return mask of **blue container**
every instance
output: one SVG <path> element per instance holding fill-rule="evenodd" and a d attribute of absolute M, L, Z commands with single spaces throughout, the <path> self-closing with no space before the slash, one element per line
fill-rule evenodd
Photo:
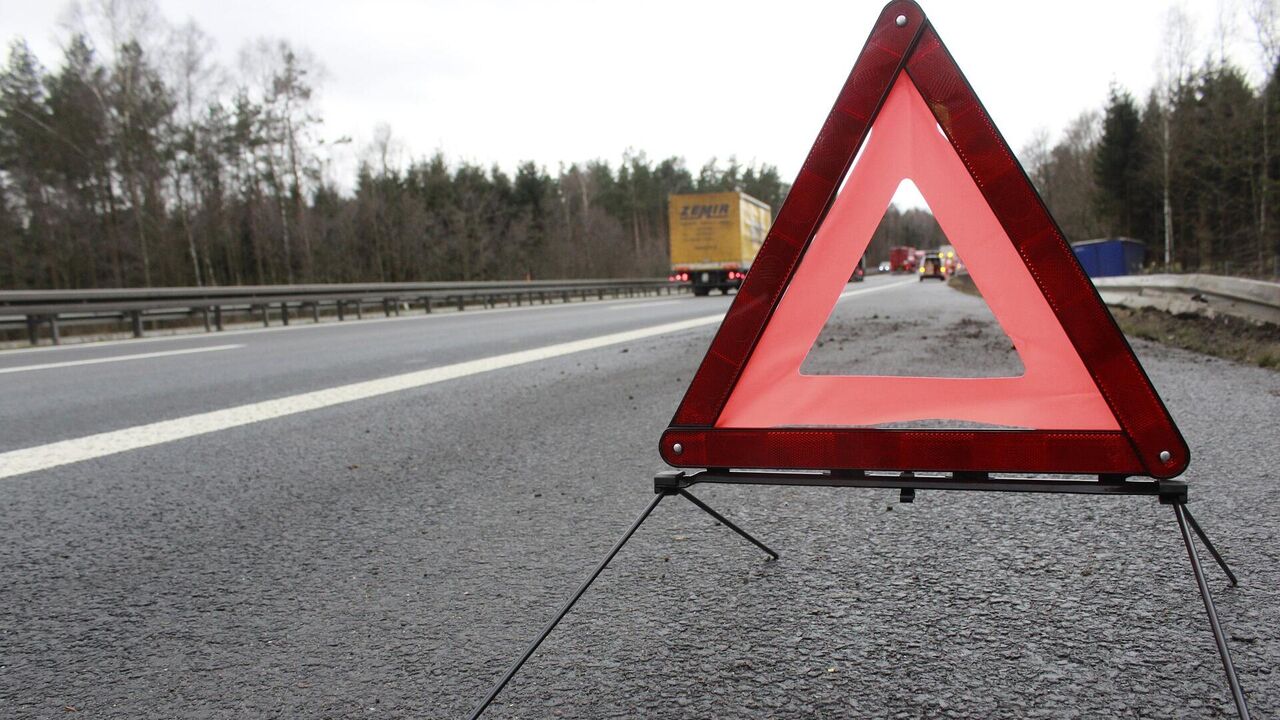
<path fill-rule="evenodd" d="M 1092 278 L 1139 274 L 1145 260 L 1145 244 L 1141 241 L 1129 238 L 1107 238 L 1080 242 L 1072 244 L 1073 251 L 1086 272 Z"/>

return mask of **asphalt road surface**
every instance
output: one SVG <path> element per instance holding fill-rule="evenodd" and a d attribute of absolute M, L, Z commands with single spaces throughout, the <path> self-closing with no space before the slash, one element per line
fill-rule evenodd
<path fill-rule="evenodd" d="M 0 717 L 463 717 L 650 499 L 658 441 L 729 300 L 683 297 L 563 305 L 261 330 L 0 353 L 0 563 Z M 683 501 L 666 500 L 485 716 L 495 718 L 1222 717 L 1234 712 L 1172 512 L 1151 499 L 923 492 L 908 506 L 889 491 L 727 487 L 699 488 L 698 495 L 782 553 L 776 563 Z M 1280 717 L 1280 517 L 1276 497 L 1280 374 L 1138 341 L 1134 347 L 1193 448 L 1191 508 L 1243 581 L 1230 589 L 1215 566 L 1206 569 L 1255 718 Z M 1017 372 L 1018 359 L 980 301 L 937 284 L 879 276 L 850 288 L 806 366 L 806 372 L 981 375 Z"/>

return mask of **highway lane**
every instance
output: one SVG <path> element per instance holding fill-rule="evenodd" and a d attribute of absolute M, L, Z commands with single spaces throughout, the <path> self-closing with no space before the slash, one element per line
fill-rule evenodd
<path fill-rule="evenodd" d="M 0 394 L 7 400 L 0 412 L 0 452 L 13 450 L 215 410 L 530 349 L 701 318 L 710 319 L 727 308 L 728 297 L 576 303 L 460 313 L 444 313 L 359 322 L 305 325 L 198 336 L 176 336 L 164 344 L 150 343 L 142 353 L 132 343 L 113 343 L 105 347 L 70 346 L 56 356 L 48 352 L 0 354 Z M 881 278 L 849 290 L 856 293 L 900 283 L 900 279 Z"/>
<path fill-rule="evenodd" d="M 0 409 L 0 452 L 144 423 L 284 396 L 535 347 L 722 312 L 728 306 L 726 297 L 670 302 L 647 300 L 566 304 L 337 323 L 171 337 L 142 346 L 125 341 L 104 346 L 64 346 L 60 352 L 0 353 L 0 392 L 7 400 Z M 7 368 L 113 358 L 138 354 L 141 346 L 148 352 L 192 351 L 232 343 L 241 346 L 224 352 L 159 357 L 76 368 L 56 368 L 3 375 Z"/>
<path fill-rule="evenodd" d="M 649 498 L 649 477 L 661 467 L 654 446 L 715 328 L 708 325 L 319 409 L 5 479 L 0 524 L 0 704 L 19 717 L 63 716 L 69 708 L 98 717 L 354 716 L 461 717 Z M 725 487 L 699 494 L 784 553 L 774 564 L 687 506 L 664 504 L 490 712 L 497 717 L 840 717 L 1213 716 L 1230 705 L 1171 515 L 1148 500 L 922 494 L 913 506 L 896 506 L 890 493 Z M 359 324 L 4 356 L 4 366 L 204 345 L 245 344 L 252 358 L 231 350 L 0 375 L 7 391 L 54 372 L 9 418 L 38 419 L 42 395 L 64 412 L 16 447 L 458 362 L 624 329 L 696 317 L 725 302 L 714 298 L 611 310 L 607 304 L 450 319 Z M 1262 448 L 1273 442 L 1280 392 L 1276 373 L 1140 343 L 1137 350 L 1193 445 L 1194 510 L 1243 579 L 1234 591 L 1212 581 L 1255 712 L 1261 718 L 1280 710 L 1277 539 L 1272 485 L 1280 467 Z M 910 284 L 847 299 L 812 358 L 817 371 L 868 366 L 948 372 L 1011 362 L 978 302 L 935 284 Z"/>

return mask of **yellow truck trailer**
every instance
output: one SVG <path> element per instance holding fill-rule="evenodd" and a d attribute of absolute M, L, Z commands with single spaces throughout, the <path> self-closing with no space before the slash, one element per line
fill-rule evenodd
<path fill-rule="evenodd" d="M 673 195 L 669 196 L 669 216 L 672 280 L 691 283 L 694 295 L 704 296 L 715 288 L 725 293 L 740 286 L 764 240 L 772 221 L 771 209 L 768 205 L 740 191 Z"/>

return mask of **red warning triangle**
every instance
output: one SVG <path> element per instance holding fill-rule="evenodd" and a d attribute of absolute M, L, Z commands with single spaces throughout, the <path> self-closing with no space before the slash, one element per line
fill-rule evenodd
<path fill-rule="evenodd" d="M 913 2 L 898 0 L 885 7 L 822 129 L 769 234 L 660 444 L 662 458 L 677 467 L 1063 473 L 1173 477 L 1185 470 L 1190 454 L 1177 428 L 1037 193 L 919 7 Z M 998 378 L 929 378 L 805 375 L 799 371 L 901 180 L 914 180 L 1023 361 L 1024 375 Z M 994 430 L 877 429 L 877 425 L 935 418 L 999 426 Z"/>

